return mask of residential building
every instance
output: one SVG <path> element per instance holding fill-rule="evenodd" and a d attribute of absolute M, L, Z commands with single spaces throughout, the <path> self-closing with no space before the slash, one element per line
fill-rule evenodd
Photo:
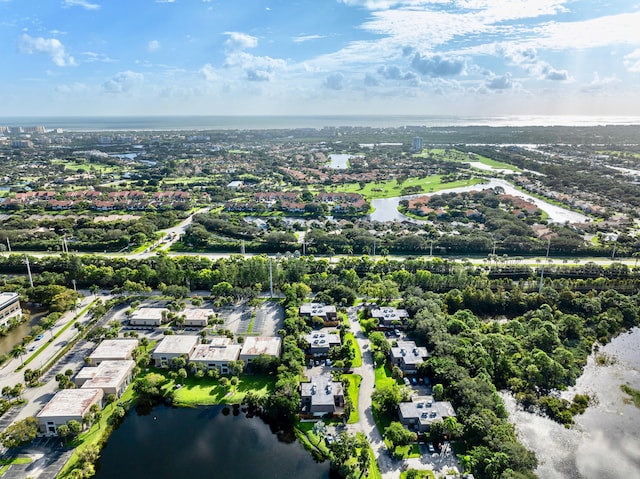
<path fill-rule="evenodd" d="M 73 381 L 83 389 L 101 389 L 105 395 L 113 394 L 117 397 L 120 397 L 132 380 L 135 361 L 131 360 L 102 361 L 97 367 L 84 367 L 78 374 Z"/>
<path fill-rule="evenodd" d="M 326 326 L 334 326 L 338 324 L 336 307 L 332 305 L 326 305 L 322 303 L 305 303 L 300 306 L 299 311 L 300 316 L 307 318 L 320 317 Z"/>
<path fill-rule="evenodd" d="M 133 326 L 153 326 L 157 327 L 161 325 L 165 317 L 162 313 L 166 314 L 169 310 L 165 308 L 139 308 L 133 312 L 129 318 L 129 324 Z"/>
<path fill-rule="evenodd" d="M 399 309 L 391 307 L 382 307 L 371 310 L 371 318 L 377 318 L 379 321 L 379 326 L 389 328 L 402 327 L 405 319 L 409 317 L 408 312 L 404 309 Z"/>
<path fill-rule="evenodd" d="M 397 342 L 397 346 L 392 346 L 390 354 L 392 364 L 397 366 L 406 374 L 416 374 L 418 371 L 418 365 L 425 361 L 429 356 L 427 349 L 424 347 L 418 347 L 414 341 L 402 340 Z"/>
<path fill-rule="evenodd" d="M 279 357 L 281 353 L 282 343 L 282 337 L 272 337 L 248 336 L 243 339 L 244 340 L 240 354 L 239 359 L 243 361 L 247 366 L 252 360 L 261 355 L 267 355 L 273 357 Z"/>
<path fill-rule="evenodd" d="M 102 361 L 131 360 L 133 357 L 133 352 L 138 346 L 138 339 L 105 339 L 94 350 L 89 357 L 89 366 L 98 366 Z"/>
<path fill-rule="evenodd" d="M 18 293 L 12 292 L 2 292 L 0 295 L 0 326 L 6 325 L 11 318 L 18 316 L 22 314 Z"/>
<path fill-rule="evenodd" d="M 85 415 L 89 413 L 91 406 L 94 404 L 100 405 L 104 394 L 101 389 L 64 389 L 57 392 L 54 396 L 36 416 L 38 423 L 39 434 L 47 436 L 56 436 L 58 433 L 58 427 L 72 420 L 76 420 L 82 424 L 82 420 Z"/>
<path fill-rule="evenodd" d="M 168 367 L 171 363 L 172 359 L 183 356 L 189 358 L 198 344 L 199 342 L 199 337 L 194 335 L 169 335 L 164 337 L 151 354 L 151 359 L 157 367 Z"/>
<path fill-rule="evenodd" d="M 326 374 L 310 376 L 309 382 L 301 383 L 301 398 L 302 408 L 301 412 L 302 416 L 315 417 L 323 416 L 327 414 L 338 415 L 343 412 L 345 401 L 342 383 L 338 381 L 334 381 L 331 373 L 324 373 Z"/>
<path fill-rule="evenodd" d="M 217 344 L 213 343 L 197 345 L 194 349 L 189 358 L 189 362 L 203 366 L 210 370 L 216 368 L 222 374 L 229 374 L 230 372 L 228 365 L 229 362 L 238 360 L 242 346 L 234 344 Z"/>
<path fill-rule="evenodd" d="M 414 396 L 411 402 L 401 402 L 398 407 L 399 417 L 402 424 L 419 432 L 427 432 L 434 421 L 456 416 L 455 410 L 449 401 L 434 401 L 433 396 Z"/>
<path fill-rule="evenodd" d="M 339 334 L 334 330 L 324 328 L 305 335 L 304 338 L 309 345 L 306 350 L 307 356 L 318 358 L 325 358 L 332 347 L 341 345 L 341 339 Z"/>

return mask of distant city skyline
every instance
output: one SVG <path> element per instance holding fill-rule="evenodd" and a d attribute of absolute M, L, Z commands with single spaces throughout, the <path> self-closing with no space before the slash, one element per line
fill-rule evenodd
<path fill-rule="evenodd" d="M 4 67 L 0 87 L 0 116 L 225 115 L 639 115 L 640 105 L 640 1 L 558 0 L 353 0 L 294 1 L 136 0 L 132 2 L 95 0 L 0 0 L 0 61 Z"/>

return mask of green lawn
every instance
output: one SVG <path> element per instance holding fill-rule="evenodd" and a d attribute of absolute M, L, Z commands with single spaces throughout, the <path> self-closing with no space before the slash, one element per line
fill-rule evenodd
<path fill-rule="evenodd" d="M 414 470 L 418 473 L 417 477 L 420 479 L 435 479 L 435 475 L 433 471 L 429 470 Z M 400 475 L 400 479 L 406 479 L 408 475 L 409 471 L 403 471 Z"/>
<path fill-rule="evenodd" d="M 28 464 L 32 462 L 32 459 L 29 457 L 17 457 L 9 459 L 0 459 L 0 476 L 4 475 L 4 473 L 8 470 L 11 465 L 16 464 Z"/>
<path fill-rule="evenodd" d="M 275 378 L 270 376 L 254 376 L 242 375 L 236 388 L 223 388 L 217 379 L 188 377 L 184 382 L 182 387 L 174 391 L 174 404 L 178 406 L 190 406 L 224 404 L 238 404 L 242 402 L 246 393 L 252 391 L 262 395 L 267 395 L 272 391 L 275 383 Z M 171 388 L 175 386 L 172 380 L 167 387 Z"/>
<path fill-rule="evenodd" d="M 362 380 L 361 376 L 357 374 L 345 374 L 340 378 L 343 379 L 346 377 L 349 379 L 349 386 L 347 392 L 349 398 L 350 398 L 352 406 L 352 410 L 348 419 L 348 424 L 354 424 L 359 422 L 359 412 L 358 408 L 359 402 L 359 392 L 360 384 Z"/>
<path fill-rule="evenodd" d="M 483 179 L 475 178 L 446 183 L 441 183 L 442 175 L 434 175 L 429 177 L 419 178 L 410 178 L 400 183 L 395 180 L 391 180 L 366 183 L 362 189 L 359 183 L 346 183 L 330 188 L 329 191 L 344 192 L 353 192 L 363 194 L 367 199 L 382 198 L 387 198 L 401 196 L 403 188 L 419 186 L 423 189 L 419 193 L 430 193 L 446 189 L 468 186 L 482 183 Z"/>
<path fill-rule="evenodd" d="M 404 459 L 411 458 L 418 458 L 421 456 L 418 444 L 411 444 L 404 446 L 397 446 L 395 449 L 395 455 Z"/>
<path fill-rule="evenodd" d="M 426 157 L 430 155 L 440 160 L 444 161 L 467 162 L 478 162 L 496 169 L 502 169 L 514 171 L 522 171 L 521 169 L 513 165 L 495 160 L 484 156 L 475 154 L 472 156 L 466 153 L 461 152 L 457 150 L 432 149 L 413 156 L 420 157 Z"/>
<path fill-rule="evenodd" d="M 298 422 L 295 427 L 295 432 L 296 436 L 307 450 L 311 451 L 316 456 L 323 456 L 324 458 L 329 457 L 329 450 L 324 440 L 315 434 L 314 435 L 313 428 L 316 421 L 307 421 L 305 422 Z"/>
<path fill-rule="evenodd" d="M 394 383 L 399 384 L 403 384 L 400 382 L 395 380 L 392 376 L 389 368 L 386 364 L 384 365 L 380 365 L 375 368 L 375 388 L 391 387 Z"/>
<path fill-rule="evenodd" d="M 358 344 L 353 333 L 349 332 L 345 334 L 343 339 L 345 343 L 347 340 L 351 340 L 352 348 L 355 352 L 355 356 L 352 362 L 353 367 L 362 367 L 362 355 Z"/>

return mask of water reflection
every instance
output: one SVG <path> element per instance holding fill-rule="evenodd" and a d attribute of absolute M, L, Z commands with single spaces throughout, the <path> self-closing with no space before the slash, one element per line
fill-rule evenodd
<path fill-rule="evenodd" d="M 534 204 L 549 215 L 549 221 L 557 223 L 582 223 L 590 220 L 587 216 L 547 202 L 527 194 L 517 189 L 507 181 L 499 179 L 492 179 L 487 183 L 463 187 L 446 189 L 436 192 L 390 198 L 372 199 L 372 207 L 376 210 L 370 214 L 370 220 L 383 222 L 388 221 L 409 221 L 418 223 L 420 220 L 414 220 L 400 213 L 397 209 L 401 200 L 422 196 L 428 196 L 449 193 L 459 193 L 473 191 L 479 191 L 498 187 L 503 189 L 505 193 L 523 198 L 528 201 Z"/>
<path fill-rule="evenodd" d="M 540 463 L 537 474 L 547 479 L 588 479 L 595 478 L 604 479 L 635 478 L 640 477 L 640 410 L 633 405 L 625 403 L 624 395 L 620 389 L 621 384 L 629 384 L 632 388 L 640 389 L 640 328 L 635 328 L 629 333 L 623 334 L 601 349 L 604 353 L 618 359 L 614 365 L 598 366 L 592 354 L 583 374 L 578 380 L 576 386 L 565 393 L 567 398 L 576 393 L 587 393 L 597 398 L 597 404 L 588 408 L 584 415 L 576 417 L 576 425 L 569 430 L 552 421 L 523 411 L 517 407 L 512 396 L 502 395 L 522 442 L 537 454 Z"/>
<path fill-rule="evenodd" d="M 130 412 L 119 428 L 113 432 L 106 447 L 102 452 L 96 479 L 119 479 L 123 477 L 135 477 L 139 479 L 172 479 L 177 477 L 229 479 L 249 477 L 253 478 L 286 479 L 296 478 L 315 479 L 326 479 L 330 476 L 328 463 L 316 463 L 310 454 L 296 441 L 293 435 L 278 433 L 276 437 L 270 427 L 259 418 L 248 418 L 239 407 L 175 408 L 157 405 L 149 415 L 141 416 Z"/>

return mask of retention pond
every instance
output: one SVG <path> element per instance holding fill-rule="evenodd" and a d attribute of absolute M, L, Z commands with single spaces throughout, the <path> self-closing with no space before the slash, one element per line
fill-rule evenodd
<path fill-rule="evenodd" d="M 142 415 L 132 410 L 117 429 L 111 435 L 98 463 L 96 479 L 120 479 L 124 477 L 134 477 L 138 479 L 210 478 L 223 479 L 251 478 L 256 479 L 327 479 L 329 475 L 329 462 L 317 463 L 292 435 L 274 434 L 268 425 L 257 417 L 249 418 L 238 409 L 220 406 L 197 408 L 173 408 L 158 405 L 147 414 Z"/>

